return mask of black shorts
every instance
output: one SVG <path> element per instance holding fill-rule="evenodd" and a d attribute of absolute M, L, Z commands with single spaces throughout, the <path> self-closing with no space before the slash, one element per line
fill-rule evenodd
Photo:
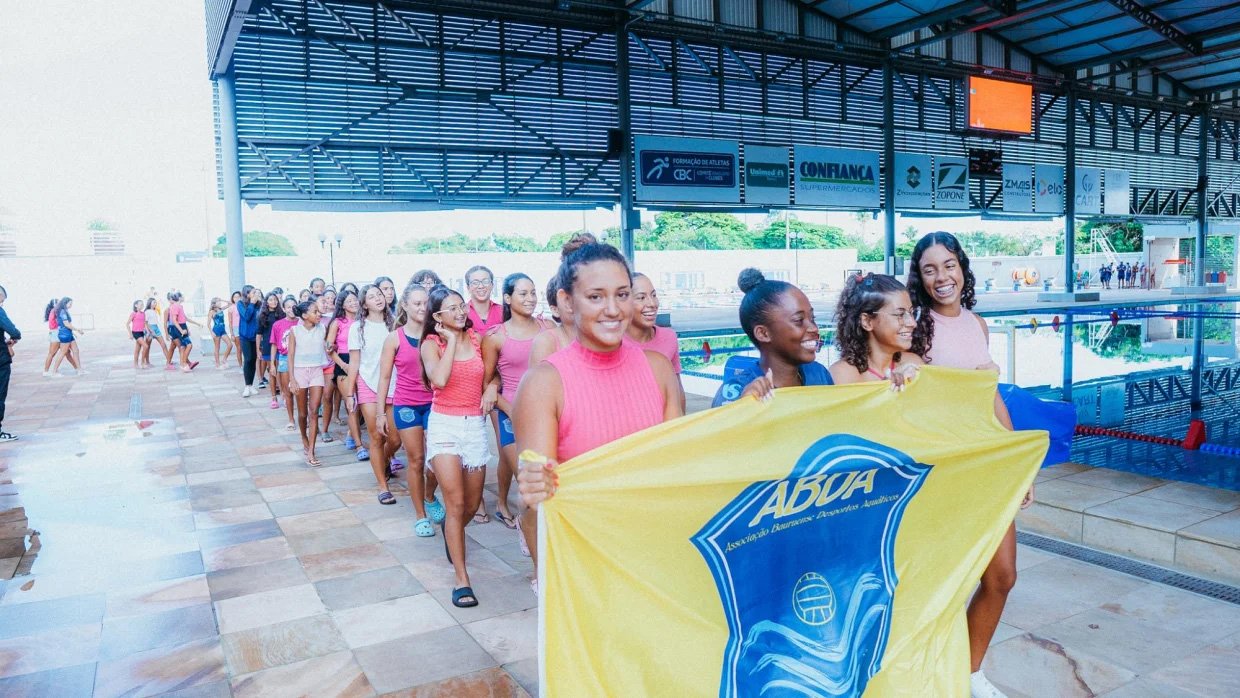
<path fill-rule="evenodd" d="M 334 379 L 335 378 L 347 377 L 347 371 L 340 366 L 341 365 L 333 363 L 334 367 L 333 374 Z M 345 364 L 349 364 L 349 354 L 338 354 L 337 355 Z"/>
<path fill-rule="evenodd" d="M 144 331 L 142 332 L 132 331 L 131 333 L 133 340 L 140 340 L 144 339 L 146 335 Z"/>

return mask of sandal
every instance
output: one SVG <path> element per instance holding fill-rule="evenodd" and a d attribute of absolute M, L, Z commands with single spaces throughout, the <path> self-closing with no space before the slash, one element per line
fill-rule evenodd
<path fill-rule="evenodd" d="M 321 461 L 319 461 L 315 456 L 311 455 L 306 458 L 307 464 L 313 467 L 317 467 L 321 465 Z"/>
<path fill-rule="evenodd" d="M 473 523 L 478 524 L 482 524 L 489 523 L 491 520 L 490 516 L 484 509 L 480 511 L 475 513 L 473 517 Z"/>
<path fill-rule="evenodd" d="M 421 518 L 414 522 L 414 531 L 416 536 L 425 538 L 434 537 L 434 529 L 429 518 Z"/>
<path fill-rule="evenodd" d="M 332 443 L 335 439 L 328 433 L 324 433 L 322 436 L 322 441 L 325 443 Z"/>
<path fill-rule="evenodd" d="M 515 530 L 517 527 L 516 518 L 511 515 L 506 515 L 501 511 L 497 509 L 495 516 L 497 520 L 510 530 Z"/>
<path fill-rule="evenodd" d="M 378 499 L 379 503 L 385 505 L 392 505 L 396 503 L 396 500 L 393 494 L 389 491 L 384 491 L 378 494 Z"/>
<path fill-rule="evenodd" d="M 478 601 L 471 588 L 467 586 L 462 588 L 453 589 L 452 596 L 452 601 L 453 605 L 459 608 L 466 608 L 478 606 Z"/>
<path fill-rule="evenodd" d="M 369 460 L 370 455 L 368 450 L 364 447 L 359 447 L 356 451 L 356 460 L 360 462 L 363 461 Z"/>
<path fill-rule="evenodd" d="M 442 503 L 436 498 L 425 502 L 426 512 L 434 524 L 442 524 L 446 517 L 446 511 Z"/>

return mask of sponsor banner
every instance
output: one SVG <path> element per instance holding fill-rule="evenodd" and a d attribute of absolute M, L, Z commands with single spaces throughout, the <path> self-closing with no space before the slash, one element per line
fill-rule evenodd
<path fill-rule="evenodd" d="M 745 203 L 787 206 L 790 202 L 789 148 L 785 147 L 745 145 Z"/>
<path fill-rule="evenodd" d="M 1130 204 L 1130 171 L 1119 169 L 1104 169 L 1104 213 L 1114 215 L 1128 215 L 1131 209 Z"/>
<path fill-rule="evenodd" d="M 1065 192 L 1064 177 L 1065 167 L 1039 164 L 1035 168 L 1034 203 L 1034 212 L 1043 213 L 1060 214 L 1064 213 L 1064 196 Z"/>
<path fill-rule="evenodd" d="M 1028 213 L 1033 211 L 1034 186 L 1033 167 L 1029 165 L 1004 163 L 1002 171 L 1003 175 L 1003 210 L 1007 212 Z"/>
<path fill-rule="evenodd" d="M 1075 211 L 1077 215 L 1084 214 L 1098 214 L 1102 212 L 1101 205 L 1101 172 L 1098 168 L 1082 167 L 1077 167 L 1075 182 Z"/>
<path fill-rule="evenodd" d="M 970 193 L 968 163 L 967 158 L 952 156 L 934 156 L 935 167 L 935 198 L 934 209 L 966 210 L 970 208 Z"/>
<path fill-rule="evenodd" d="M 634 136 L 635 162 L 637 169 L 637 201 L 740 203 L 739 172 L 739 150 L 737 141 L 651 136 Z"/>
<path fill-rule="evenodd" d="M 544 695 L 758 696 L 764 693 L 803 696 L 968 696 L 969 649 L 965 618 L 966 600 L 1006 532 L 1047 450 L 1047 432 L 1005 430 L 993 417 L 996 374 L 926 366 L 903 393 L 893 393 L 887 383 L 783 389 L 767 404 L 748 398 L 629 436 L 560 465 L 558 493 L 540 507 L 540 688 Z M 968 517 L 959 513 L 967 498 Z"/>
<path fill-rule="evenodd" d="M 930 155 L 903 153 L 896 152 L 893 171 L 894 183 L 894 200 L 896 209 L 933 209 L 933 170 Z"/>
<path fill-rule="evenodd" d="M 798 145 L 794 147 L 795 195 L 797 205 L 828 206 L 876 209 L 880 207 L 879 179 L 879 156 L 877 152 Z"/>

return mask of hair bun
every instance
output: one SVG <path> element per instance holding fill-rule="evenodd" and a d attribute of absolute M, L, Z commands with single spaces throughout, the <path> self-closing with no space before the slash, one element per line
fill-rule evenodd
<path fill-rule="evenodd" d="M 739 273 L 737 283 L 739 288 L 743 293 L 747 293 L 766 281 L 765 276 L 756 268 L 750 267 L 744 269 Z"/>
<path fill-rule="evenodd" d="M 597 244 L 598 240 L 592 233 L 586 232 L 579 232 L 574 234 L 562 245 L 561 259 L 565 258 L 572 253 L 581 248 L 589 244 Z"/>

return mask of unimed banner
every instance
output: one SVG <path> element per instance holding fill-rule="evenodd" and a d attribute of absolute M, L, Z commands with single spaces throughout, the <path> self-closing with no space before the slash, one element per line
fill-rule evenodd
<path fill-rule="evenodd" d="M 1007 432 L 993 417 L 994 373 L 929 367 L 901 394 L 886 383 L 783 389 L 767 404 L 749 398 L 652 428 L 561 464 L 559 491 L 540 511 L 540 586 L 541 691 L 547 696 L 893 696 L 968 696 L 969 653 L 964 612 L 968 597 L 1007 529 L 1047 450 L 1046 432 Z"/>

